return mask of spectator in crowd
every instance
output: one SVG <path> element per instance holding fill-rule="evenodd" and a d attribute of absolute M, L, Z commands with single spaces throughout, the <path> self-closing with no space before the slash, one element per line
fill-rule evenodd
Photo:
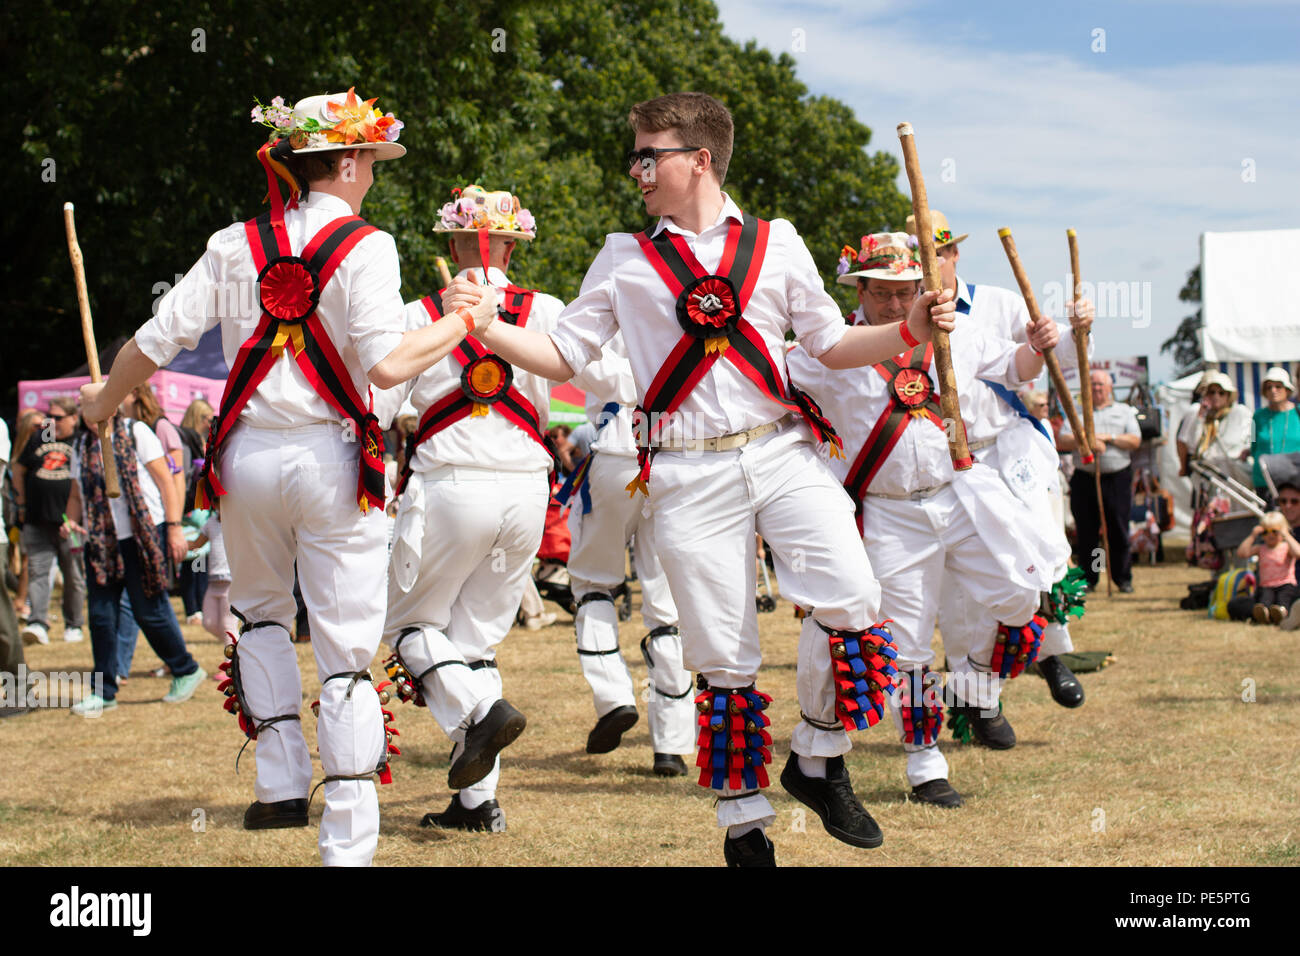
<path fill-rule="evenodd" d="M 1179 475 L 1191 474 L 1191 461 L 1201 461 L 1245 485 L 1251 481 L 1250 466 L 1246 463 L 1250 457 L 1252 422 L 1250 411 L 1238 402 L 1236 388 L 1230 377 L 1221 371 L 1211 370 L 1206 372 L 1201 381 L 1203 392 L 1201 413 L 1194 419 L 1186 418 L 1179 434 L 1180 449 L 1187 449 Z"/>
<path fill-rule="evenodd" d="M 7 480 L 13 503 L 13 512 L 15 516 L 13 528 L 17 536 L 10 539 L 11 546 L 16 548 L 18 585 L 14 598 L 14 605 L 17 616 L 25 621 L 30 615 L 28 559 L 27 551 L 21 544 L 21 523 L 17 518 L 18 484 L 10 467 Z M 18 415 L 16 436 L 12 446 L 10 461 L 16 460 L 26 447 L 31 436 L 45 420 L 45 415 L 36 409 L 26 409 Z"/>
<path fill-rule="evenodd" d="M 238 622 L 231 610 L 228 596 L 231 577 L 219 516 L 215 512 L 210 514 L 197 537 L 191 544 L 192 550 L 207 546 L 208 589 L 205 595 L 203 609 L 203 625 L 206 630 L 225 644 L 233 643 L 233 634 L 238 633 Z M 218 679 L 224 678 L 223 674 L 218 673 Z"/>
<path fill-rule="evenodd" d="M 1258 557 L 1257 586 L 1255 590 L 1252 617 L 1259 624 L 1281 624 L 1286 617 L 1298 594 L 1295 563 L 1300 556 L 1300 544 L 1292 534 L 1283 513 L 1274 511 L 1266 514 L 1261 522 L 1239 546 L 1237 552 L 1239 558 Z"/>
<path fill-rule="evenodd" d="M 6 680 L 0 677 L 20 699 L 8 703 L 0 698 L 0 718 L 20 715 L 26 712 L 25 702 L 26 688 L 18 686 L 18 676 L 25 663 L 22 641 L 19 632 L 19 625 L 4 577 L 0 576 L 0 633 L 0 675 L 12 675 Z M 10 439 L 7 424 L 0 418 L 0 482 L 7 470 L 11 453 Z M 4 523 L 2 510 L 0 510 L 0 569 L 7 568 L 9 541 Z M 3 685 L 0 685 L 0 696 L 4 693 Z"/>
<path fill-rule="evenodd" d="M 1254 459 L 1252 482 L 1257 494 L 1266 500 L 1271 499 L 1259 460 L 1261 455 L 1300 452 L 1300 412 L 1292 399 L 1294 388 L 1289 373 L 1280 366 L 1267 369 L 1260 391 L 1267 404 L 1256 409 L 1253 416 L 1253 440 L 1250 453 Z"/>
<path fill-rule="evenodd" d="M 190 699 L 206 675 L 187 649 L 168 597 L 171 563 L 182 559 L 188 547 L 180 524 L 181 501 L 159 439 L 146 424 L 114 416 L 112 444 L 118 470 L 122 496 L 110 499 L 105 492 L 103 463 L 98 438 L 88 426 L 78 432 L 74 446 L 73 490 L 68 509 L 71 529 L 83 535 L 94 668 L 101 685 L 99 692 L 90 694 L 72 708 L 74 713 L 85 716 L 96 715 L 116 706 L 119 653 L 119 609 L 122 590 L 129 592 L 131 609 L 148 642 L 174 676 L 164 702 L 177 703 Z"/>
<path fill-rule="evenodd" d="M 86 591 L 81 561 L 60 531 L 64 524 L 72 485 L 70 466 L 73 452 L 71 440 L 76 430 L 78 417 L 76 400 L 61 397 L 50 400 L 48 418 L 30 434 L 25 446 L 12 463 L 24 549 L 28 554 L 30 615 L 22 633 L 25 642 L 45 644 L 49 642 L 48 618 L 52 587 L 52 567 L 57 560 L 63 575 L 64 641 L 81 641 Z"/>
<path fill-rule="evenodd" d="M 1285 482 L 1277 486 L 1276 505 L 1290 528 L 1292 537 L 1300 541 L 1300 485 Z M 1227 607 L 1229 618 L 1236 621 L 1251 620 L 1256 597 L 1251 593 L 1230 599 Z M 1291 605 L 1290 613 L 1282 621 L 1279 629 L 1288 631 L 1300 628 L 1300 600 Z"/>
<path fill-rule="evenodd" d="M 1100 524 L 1094 469 L 1100 469 L 1102 494 L 1110 553 L 1110 574 L 1121 593 L 1132 593 L 1128 521 L 1132 506 L 1132 480 L 1131 457 L 1141 444 L 1141 433 L 1135 410 L 1131 406 L 1113 401 L 1113 381 L 1107 372 L 1095 369 L 1091 374 L 1095 434 L 1093 447 L 1094 461 L 1085 466 L 1077 452 L 1078 442 L 1066 421 L 1058 435 L 1058 448 L 1075 452 L 1075 469 L 1070 479 L 1070 504 L 1076 527 L 1076 558 L 1087 579 L 1089 590 L 1095 589 L 1101 572 L 1094 556 L 1099 554 Z"/>

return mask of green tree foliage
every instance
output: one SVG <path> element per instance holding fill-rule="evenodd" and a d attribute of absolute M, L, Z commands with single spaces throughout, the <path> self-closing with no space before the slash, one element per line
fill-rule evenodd
<path fill-rule="evenodd" d="M 646 215 L 621 158 L 633 140 L 626 121 L 629 105 L 664 92 L 697 88 L 718 96 L 736 116 L 736 146 L 726 186 L 736 200 L 760 216 L 793 220 L 829 281 L 841 245 L 884 226 L 900 228 L 910 207 L 895 185 L 897 165 L 887 154 L 867 152 L 871 132 L 844 102 L 809 95 L 794 73 L 793 59 L 725 38 L 714 5 L 706 0 L 562 0 L 546 4 L 459 1 L 369 5 L 333 0 L 290 6 L 217 0 L 185 0 L 162 7 L 82 0 L 8 5 L 0 16 L 0 44 L 7 67 L 0 81 L 21 128 L 4 139 L 5 165 L 19 182 L 4 224 L 3 381 L 11 400 L 16 379 L 55 376 L 83 361 L 60 209 L 74 201 L 100 344 L 131 333 L 147 316 L 162 290 L 197 259 L 212 231 L 261 210 L 264 178 L 253 156 L 264 132 L 248 119 L 254 97 L 298 97 L 355 86 L 403 119 L 407 158 L 380 166 L 364 214 L 397 237 L 407 297 L 415 298 L 438 284 L 433 259 L 447 248 L 430 230 L 452 186 L 473 182 L 515 190 L 539 221 L 539 239 L 516 255 L 514 279 L 570 299 L 607 232 L 644 228 Z"/>
<path fill-rule="evenodd" d="M 1197 370 L 1202 365 L 1203 357 L 1200 332 L 1203 326 L 1202 311 L 1199 307 L 1201 300 L 1201 269 L 1199 264 L 1189 272 L 1184 286 L 1179 294 L 1179 300 L 1198 305 L 1194 314 L 1184 317 L 1180 322 L 1174 334 L 1161 345 L 1161 352 L 1172 352 L 1178 369 L 1177 375 L 1182 376 Z"/>

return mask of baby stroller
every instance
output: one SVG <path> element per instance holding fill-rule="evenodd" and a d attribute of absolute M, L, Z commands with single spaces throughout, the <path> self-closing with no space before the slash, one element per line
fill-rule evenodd
<path fill-rule="evenodd" d="M 1251 489 L 1242 484 L 1225 471 L 1207 462 L 1195 459 L 1188 463 L 1199 480 L 1193 484 L 1192 501 L 1192 535 L 1188 547 L 1188 563 L 1214 571 L 1241 564 L 1235 555 L 1237 546 L 1249 535 L 1251 530 L 1265 516 L 1266 502 Z"/>

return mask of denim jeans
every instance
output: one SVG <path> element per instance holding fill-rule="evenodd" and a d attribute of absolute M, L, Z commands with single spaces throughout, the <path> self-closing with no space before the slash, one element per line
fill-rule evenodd
<path fill-rule="evenodd" d="M 197 670 L 198 664 L 188 651 L 166 590 L 152 597 L 145 596 L 142 585 L 142 571 L 137 544 L 133 538 L 118 540 L 124 568 L 124 580 L 101 587 L 96 583 L 92 572 L 87 568 L 88 603 L 94 670 L 103 679 L 103 695 L 106 700 L 116 697 L 121 644 L 119 636 L 119 609 L 123 589 L 129 594 L 132 613 L 153 650 L 170 669 L 173 677 L 187 676 Z M 164 526 L 159 525 L 154 530 L 165 548 Z"/>
<path fill-rule="evenodd" d="M 129 676 L 140 633 L 132 609 L 128 592 L 123 587 L 118 612 L 118 639 L 119 643 L 118 662 L 116 673 L 120 678 Z"/>

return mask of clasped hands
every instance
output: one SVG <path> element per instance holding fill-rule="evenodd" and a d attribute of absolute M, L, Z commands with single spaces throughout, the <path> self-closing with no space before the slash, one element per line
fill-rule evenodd
<path fill-rule="evenodd" d="M 495 319 L 498 306 L 498 292 L 489 285 L 480 285 L 474 275 L 462 271 L 452 281 L 442 296 L 445 312 L 449 314 L 464 307 L 470 314 L 474 325 L 474 332 L 481 334 Z"/>

